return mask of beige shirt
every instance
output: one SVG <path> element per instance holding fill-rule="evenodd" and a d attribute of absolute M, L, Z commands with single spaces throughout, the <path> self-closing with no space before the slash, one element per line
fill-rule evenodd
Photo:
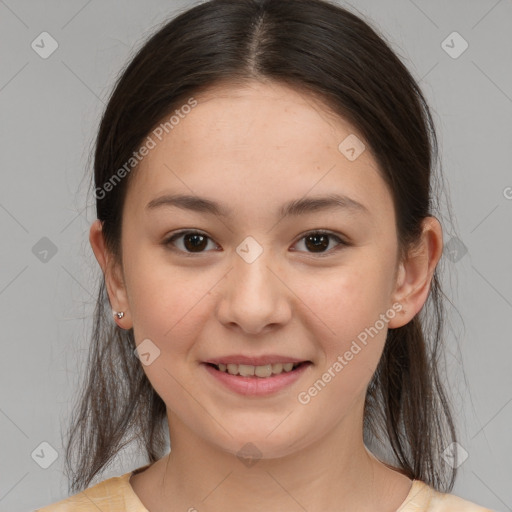
<path fill-rule="evenodd" d="M 145 469 L 150 465 L 146 465 L 121 476 L 107 479 L 71 497 L 45 507 L 36 510 L 35 512 L 148 512 L 134 491 L 129 481 L 131 475 Z M 420 480 L 413 480 L 412 486 L 409 493 L 397 512 L 494 512 L 489 509 L 482 507 L 451 494 L 437 492 Z"/>

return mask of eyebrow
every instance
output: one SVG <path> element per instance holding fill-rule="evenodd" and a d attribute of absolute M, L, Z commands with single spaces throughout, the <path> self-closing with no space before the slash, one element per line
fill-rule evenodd
<path fill-rule="evenodd" d="M 283 205 L 279 211 L 281 217 L 288 217 L 335 209 L 343 209 L 355 213 L 361 213 L 370 214 L 369 210 L 364 205 L 345 195 L 334 194 L 330 194 L 325 196 L 312 197 L 293 200 Z M 218 203 L 210 199 L 193 195 L 170 194 L 166 194 L 151 200 L 146 206 L 146 210 L 154 210 L 161 207 L 175 207 L 200 213 L 204 213 L 225 218 L 233 216 L 233 211 Z"/>

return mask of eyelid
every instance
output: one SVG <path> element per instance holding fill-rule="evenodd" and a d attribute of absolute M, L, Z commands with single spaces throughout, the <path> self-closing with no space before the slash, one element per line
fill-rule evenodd
<path fill-rule="evenodd" d="M 342 234 L 319 228 L 317 229 L 309 230 L 299 235 L 293 245 L 295 245 L 309 235 L 317 234 L 329 236 L 337 242 L 337 245 L 325 252 L 316 253 L 292 249 L 293 252 L 303 253 L 309 256 L 320 257 L 332 255 L 335 252 L 341 247 L 347 247 L 352 245 Z M 195 257 L 212 251 L 204 251 L 196 253 L 184 251 L 173 246 L 172 242 L 183 235 L 192 234 L 197 234 L 203 236 L 217 245 L 218 245 L 211 237 L 204 232 L 194 229 L 184 229 L 173 233 L 164 239 L 162 243 L 165 247 L 168 247 L 172 250 L 178 252 L 183 255 Z"/>

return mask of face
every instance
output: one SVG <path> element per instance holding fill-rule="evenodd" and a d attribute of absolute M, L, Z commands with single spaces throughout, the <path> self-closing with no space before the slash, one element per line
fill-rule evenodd
<path fill-rule="evenodd" d="M 286 455 L 311 444 L 344 425 L 360 425 L 365 391 L 380 358 L 390 320 L 399 314 L 394 295 L 398 248 L 393 201 L 368 147 L 356 159 L 350 150 L 340 151 L 339 144 L 349 136 L 363 137 L 344 120 L 328 115 L 326 108 L 305 94 L 280 85 L 255 83 L 247 86 L 223 87 L 195 97 L 197 105 L 161 138 L 142 161 L 130 185 L 123 214 L 122 243 L 122 272 L 126 294 L 127 328 L 133 326 L 136 343 L 148 364 L 142 365 L 152 385 L 167 405 L 172 437 L 173 423 L 188 429 L 203 440 L 234 454 L 250 441 L 268 458 Z M 278 373 L 284 363 L 301 363 L 295 370 L 268 377 L 270 369 Z M 161 197 L 187 195 L 195 199 L 171 202 Z M 224 366 L 231 371 L 258 375 L 238 376 L 223 372 Z M 340 196 L 330 203 L 312 200 Z M 217 205 L 215 212 L 209 203 L 197 202 L 200 197 Z"/>

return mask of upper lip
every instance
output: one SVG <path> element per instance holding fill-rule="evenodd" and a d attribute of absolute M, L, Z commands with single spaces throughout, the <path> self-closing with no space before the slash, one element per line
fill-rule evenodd
<path fill-rule="evenodd" d="M 292 363 L 309 362 L 308 360 L 280 355 L 273 355 L 269 354 L 256 357 L 252 357 L 243 355 L 231 355 L 208 359 L 205 363 L 209 363 L 217 365 L 220 364 L 239 364 L 257 366 L 261 366 L 270 364 L 287 363 Z"/>

